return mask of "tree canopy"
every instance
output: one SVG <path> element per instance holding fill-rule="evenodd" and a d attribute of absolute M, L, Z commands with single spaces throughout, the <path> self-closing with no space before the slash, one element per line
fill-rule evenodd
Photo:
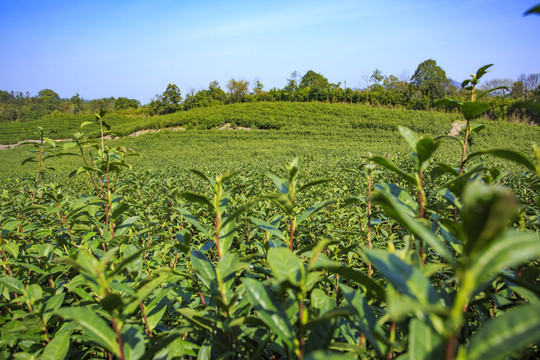
<path fill-rule="evenodd" d="M 442 68 L 438 66 L 435 60 L 430 59 L 419 64 L 415 72 L 411 78 L 411 81 L 421 93 L 432 101 L 436 99 L 444 97 L 450 84 L 445 72 Z"/>

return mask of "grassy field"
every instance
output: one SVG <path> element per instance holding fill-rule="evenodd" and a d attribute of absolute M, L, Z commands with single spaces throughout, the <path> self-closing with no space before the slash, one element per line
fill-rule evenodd
<path fill-rule="evenodd" d="M 28 145 L 0 152 L 0 254 L 3 273 L 0 279 L 0 359 L 22 358 L 65 359 L 313 359 L 480 359 L 538 358 L 540 353 L 540 252 L 539 165 L 529 158 L 532 143 L 540 138 L 538 127 L 487 122 L 485 131 L 473 135 L 467 153 L 497 147 L 525 152 L 497 152 L 522 164 L 485 156 L 473 158 L 460 175 L 461 143 L 452 138 L 431 139 L 449 132 L 457 115 L 340 105 L 338 104 L 246 104 L 205 109 L 146 119 L 109 118 L 114 130 L 128 133 L 141 129 L 180 126 L 186 130 L 167 130 L 114 140 L 85 144 L 85 158 L 78 157 L 72 142 L 45 144 L 46 156 L 65 153 L 62 158 L 46 158 L 45 181 L 35 180 L 37 162 L 20 163 L 30 155 L 39 157 L 38 148 Z M 55 134 L 57 138 L 69 137 L 69 131 L 79 131 L 81 118 L 74 118 Z M 16 123 L 6 141 L 16 141 Z M 125 158 L 131 148 L 140 156 Z M 219 130 L 226 123 L 235 130 Z M 79 176 L 67 176 L 78 169 Z M 45 120 L 32 125 L 45 126 Z"/>
<path fill-rule="evenodd" d="M 309 103 L 257 103 L 234 105 L 192 110 L 154 118 L 130 118 L 114 116 L 105 117 L 114 131 L 125 135 L 142 129 L 155 129 L 179 126 L 188 129 L 183 131 L 167 131 L 145 134 L 138 137 L 125 137 L 110 142 L 116 146 L 120 145 L 133 149 L 142 156 L 130 160 L 137 169 L 184 169 L 220 165 L 222 169 L 275 166 L 298 156 L 306 166 L 314 166 L 316 162 L 323 162 L 333 168 L 362 163 L 361 157 L 369 153 L 396 156 L 407 149 L 397 131 L 397 125 L 404 125 L 419 133 L 433 137 L 446 134 L 451 130 L 453 121 L 459 120 L 458 114 L 378 108 L 356 105 Z M 540 138 L 540 127 L 516 124 L 487 122 L 485 131 L 473 136 L 471 150 L 500 147 L 530 152 L 531 144 Z M 26 123 L 0 124 L 1 143 L 12 143 L 33 137 L 22 128 L 31 129 L 41 125 L 51 138 L 70 138 L 74 132 L 81 132 L 80 123 L 93 119 L 86 116 L 72 116 Z M 0 152 L 0 177 L 30 176 L 35 170 L 31 162 L 21 167 L 21 162 L 28 157 L 32 147 L 26 146 Z M 79 166 L 77 159 L 67 157 L 60 160 L 51 159 L 49 165 L 57 170 L 59 179 Z M 451 140 L 443 140 L 443 144 L 438 153 L 445 157 L 459 158 L 459 144 Z M 81 129 L 90 136 L 98 135 L 97 126 L 91 125 Z M 225 124 L 229 124 L 233 127 L 246 127 L 252 130 L 217 130 Z"/>

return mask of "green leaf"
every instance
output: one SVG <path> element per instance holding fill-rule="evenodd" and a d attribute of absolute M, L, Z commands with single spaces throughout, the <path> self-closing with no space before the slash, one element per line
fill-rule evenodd
<path fill-rule="evenodd" d="M 345 266 L 336 262 L 324 261 L 326 262 L 317 262 L 309 268 L 315 270 L 320 269 L 325 270 L 331 273 L 336 274 L 360 284 L 366 287 L 368 291 L 368 296 L 370 293 L 372 298 L 379 299 L 383 299 L 385 295 L 384 289 L 380 287 L 377 283 L 362 272 L 349 266 Z"/>
<path fill-rule="evenodd" d="M 63 151 L 66 152 L 68 150 L 77 146 L 77 143 L 75 142 L 65 142 L 62 147 Z M 71 154 L 73 153 L 68 153 Z M 73 155 L 75 155 L 74 153 Z"/>
<path fill-rule="evenodd" d="M 488 72 L 487 69 L 494 65 L 493 64 L 490 64 L 483 66 L 477 70 L 477 72 L 475 76 L 476 81 L 478 81 L 484 75 Z"/>
<path fill-rule="evenodd" d="M 220 228 L 219 241 L 219 249 L 222 256 L 227 253 L 233 242 L 236 231 L 236 221 L 229 221 L 224 225 L 222 224 Z"/>
<path fill-rule="evenodd" d="M 477 177 L 480 172 L 484 170 L 484 164 L 479 164 L 470 168 L 465 172 L 461 175 L 455 175 L 452 177 L 445 184 L 441 185 L 440 189 L 444 189 L 446 188 L 459 198 L 461 198 L 465 188 L 471 181 Z"/>
<path fill-rule="evenodd" d="M 503 149 L 489 149 L 472 153 L 467 157 L 467 161 L 475 157 L 483 155 L 489 155 L 497 157 L 502 159 L 509 160 L 516 163 L 524 166 L 528 169 L 535 172 L 537 171 L 536 166 L 532 160 L 525 154 L 521 152 L 513 150 Z"/>
<path fill-rule="evenodd" d="M 2 230 L 9 231 L 11 231 L 17 229 L 21 224 L 21 222 L 17 220 L 11 220 L 7 222 L 2 226 Z"/>
<path fill-rule="evenodd" d="M 311 352 L 304 357 L 304 360 L 325 360 L 329 359 L 336 360 L 352 360 L 357 359 L 357 356 L 350 354 L 338 352 L 329 352 L 331 351 L 324 349 L 326 350 L 318 350 Z"/>
<path fill-rule="evenodd" d="M 304 280 L 305 272 L 305 266 L 300 259 L 295 256 L 288 248 L 282 247 L 277 248 L 270 248 L 268 252 L 268 260 L 270 268 L 274 277 L 280 282 L 287 281 L 296 286 L 299 287 Z"/>
<path fill-rule="evenodd" d="M 122 334 L 121 335 L 123 344 L 124 352 L 125 359 L 136 360 L 140 359 L 144 355 L 145 351 L 145 346 L 144 337 L 141 330 L 134 326 L 130 325 L 126 325 L 122 330 Z"/>
<path fill-rule="evenodd" d="M 540 340 L 540 302 L 532 305 L 523 305 L 510 312 L 502 314 L 496 318 L 485 323 L 482 329 L 471 337 L 470 344 L 467 353 L 467 359 L 473 360 L 478 359 L 504 359 L 512 355 L 518 351 L 523 350 L 530 344 Z"/>
<path fill-rule="evenodd" d="M 319 179 L 311 181 L 303 185 L 299 188 L 299 191 L 301 191 L 313 186 L 334 181 L 334 179 L 328 178 L 324 179 Z"/>
<path fill-rule="evenodd" d="M 471 270 L 475 278 L 478 285 L 489 281 L 495 276 L 503 271 L 504 269 L 513 267 L 521 264 L 532 258 L 540 256 L 540 236 L 533 233 L 508 230 L 500 236 L 492 241 L 488 246 L 480 251 L 472 264 Z"/>
<path fill-rule="evenodd" d="M 286 344 L 289 349 L 293 349 L 293 331 L 287 315 L 279 303 L 266 287 L 258 280 L 243 277 L 242 282 L 244 285 L 248 299 L 251 304 L 264 323 Z"/>
<path fill-rule="evenodd" d="M 258 227 L 277 237 L 283 241 L 286 242 L 286 238 L 280 230 L 274 226 L 267 222 L 253 217 L 250 217 L 251 222 Z"/>
<path fill-rule="evenodd" d="M 433 138 L 426 137 L 418 141 L 416 147 L 416 153 L 418 157 L 420 170 L 424 171 L 428 165 L 428 161 L 433 155 L 440 145 L 440 141 L 431 139 Z"/>
<path fill-rule="evenodd" d="M 177 234 L 176 232 L 176 238 L 178 242 L 175 246 L 176 247 L 181 251 L 186 254 L 190 252 L 191 248 L 191 233 L 189 232 L 185 229 L 181 229 Z"/>
<path fill-rule="evenodd" d="M 13 291 L 19 294 L 20 295 L 25 295 L 26 293 L 25 288 L 22 282 L 15 278 L 9 276 L 5 276 L 1 278 L 0 279 L 0 284 L 2 285 L 11 291 Z"/>
<path fill-rule="evenodd" d="M 451 263 L 454 263 L 454 258 L 450 250 L 446 248 L 436 235 L 428 228 L 409 215 L 408 210 L 396 200 L 394 196 L 385 192 L 379 191 L 374 195 L 374 200 L 382 206 L 390 216 L 394 218 L 412 234 L 421 239 L 435 250 L 438 254 Z"/>
<path fill-rule="evenodd" d="M 197 175 L 209 183 L 213 185 L 215 185 L 215 181 L 212 179 L 208 177 L 202 172 L 196 169 L 190 169 L 190 173 L 191 172 Z"/>
<path fill-rule="evenodd" d="M 124 220 L 121 225 L 118 226 L 115 230 L 115 236 L 119 236 L 127 233 L 135 223 L 140 217 L 141 216 L 133 216 Z"/>
<path fill-rule="evenodd" d="M 199 251 L 192 251 L 190 255 L 192 266 L 197 273 L 200 277 L 203 282 L 209 289 L 213 289 L 217 284 L 217 277 L 215 267 L 205 255 L 205 254 Z"/>
<path fill-rule="evenodd" d="M 122 299 L 122 298 L 119 294 L 113 293 L 109 293 L 99 301 L 101 305 L 104 310 L 110 313 L 116 310 L 121 311 L 124 305 Z"/>
<path fill-rule="evenodd" d="M 407 173 L 386 159 L 382 157 L 378 156 L 374 156 L 369 158 L 372 161 L 399 175 L 400 176 L 406 181 L 410 184 L 416 186 L 417 182 L 416 178 Z"/>
<path fill-rule="evenodd" d="M 433 287 L 430 280 L 424 276 L 420 270 L 406 263 L 395 255 L 386 251 L 375 249 L 371 250 L 363 249 L 368 259 L 382 274 L 392 285 L 399 292 L 417 300 L 424 305 L 433 304 L 439 302 L 439 296 Z"/>
<path fill-rule="evenodd" d="M 14 242 L 8 242 L 2 245 L 2 249 L 3 249 L 7 252 L 16 260 L 19 254 L 19 246 Z"/>
<path fill-rule="evenodd" d="M 34 157 L 29 157 L 25 159 L 21 162 L 21 166 L 27 164 L 25 163 L 33 162 L 37 162 L 36 158 L 35 160 Z"/>
<path fill-rule="evenodd" d="M 278 191 L 283 194 L 288 194 L 289 192 L 289 185 L 287 180 L 285 179 L 280 178 L 272 174 L 267 173 L 266 176 L 273 181 Z"/>
<path fill-rule="evenodd" d="M 464 116 L 467 120 L 471 120 L 491 109 L 491 107 L 489 104 L 480 102 L 464 102 L 462 108 L 462 112 Z"/>
<path fill-rule="evenodd" d="M 110 130 L 111 126 L 106 122 L 103 120 L 101 122 L 104 127 L 106 127 L 107 130 Z"/>
<path fill-rule="evenodd" d="M 212 237 L 205 227 L 200 224 L 196 219 L 188 210 L 181 208 L 175 208 L 182 216 L 184 220 L 196 227 L 203 235 L 210 239 Z"/>
<path fill-rule="evenodd" d="M 216 271 L 221 281 L 228 281 L 230 277 L 238 271 L 246 267 L 248 264 L 240 262 L 236 253 L 227 253 L 220 259 L 217 265 Z"/>
<path fill-rule="evenodd" d="M 374 311 L 369 304 L 366 298 L 361 291 L 357 291 L 341 283 L 339 286 L 342 293 L 348 304 L 350 305 L 354 312 L 354 323 L 362 332 L 366 336 L 367 340 L 375 349 L 380 356 L 386 353 L 386 345 L 378 339 L 386 337 L 381 327 L 378 322 L 378 320 Z"/>
<path fill-rule="evenodd" d="M 501 234 L 515 214 L 517 209 L 517 205 L 510 191 L 477 183 L 471 183 L 465 188 L 462 199 L 463 201 L 462 222 L 468 240 L 464 244 L 464 252 L 470 260 L 475 257 L 475 254 L 480 252 L 496 237 Z"/>
<path fill-rule="evenodd" d="M 311 306 L 318 311 L 319 316 L 324 314 L 336 308 L 336 304 L 334 300 L 326 294 L 323 290 L 317 288 L 312 291 L 311 296 Z"/>
<path fill-rule="evenodd" d="M 410 129 L 406 127 L 402 126 L 398 126 L 398 129 L 401 135 L 407 142 L 413 151 L 416 151 L 417 145 L 418 141 L 419 142 L 420 138 L 417 134 Z"/>
<path fill-rule="evenodd" d="M 267 198 L 280 207 L 285 213 L 289 215 L 293 213 L 293 205 L 289 198 L 287 194 L 279 192 L 275 192 L 277 193 L 272 193 L 265 196 Z"/>
<path fill-rule="evenodd" d="M 85 121 L 81 123 L 80 127 L 82 128 L 88 125 L 95 124 L 95 122 L 93 121 Z"/>
<path fill-rule="evenodd" d="M 52 147 L 55 148 L 56 146 L 56 142 L 53 140 L 47 137 L 43 137 L 43 140 Z"/>
<path fill-rule="evenodd" d="M 490 93 L 495 91 L 502 90 L 509 90 L 508 87 L 504 86 L 498 86 L 486 90 L 480 91 L 477 95 L 476 99 L 480 99 L 484 97 Z"/>
<path fill-rule="evenodd" d="M 410 359 L 434 360 L 443 359 L 444 355 L 443 339 L 429 326 L 423 321 L 417 318 L 412 318 L 409 324 L 409 355 Z"/>
<path fill-rule="evenodd" d="M 52 296 L 46 300 L 44 305 L 41 311 L 43 320 L 47 325 L 49 319 L 52 317 L 53 313 L 61 307 L 65 296 L 65 293 L 60 293 Z"/>
<path fill-rule="evenodd" d="M 459 107 L 463 105 L 463 102 L 451 99 L 439 99 L 433 104 L 436 106 L 455 107 Z"/>
<path fill-rule="evenodd" d="M 166 297 L 168 290 L 166 289 L 162 289 L 161 294 L 152 300 L 150 304 L 146 308 L 148 327 L 152 330 L 158 325 L 166 311 L 170 303 L 168 298 Z"/>
<path fill-rule="evenodd" d="M 524 13 L 524 15 L 536 14 L 540 15 L 540 5 L 536 5 L 538 6 L 535 6 Z"/>
<path fill-rule="evenodd" d="M 483 124 L 470 124 L 469 127 L 470 127 L 470 131 L 473 132 L 478 133 L 485 128 L 485 125 Z"/>
<path fill-rule="evenodd" d="M 137 290 L 136 297 L 132 302 L 125 306 L 123 310 L 123 314 L 131 315 L 132 312 L 139 306 L 140 302 L 155 292 L 158 287 L 165 281 L 166 281 L 168 277 L 163 275 L 155 278 L 144 284 L 141 288 Z"/>
<path fill-rule="evenodd" d="M 221 225 L 222 227 L 227 225 L 227 223 L 235 219 L 239 216 L 244 213 L 261 200 L 258 198 L 254 198 L 239 207 L 233 212 L 223 219 L 223 221 Z"/>
<path fill-rule="evenodd" d="M 53 339 L 49 342 L 45 348 L 41 357 L 41 360 L 61 360 L 65 359 L 69 350 L 70 345 L 70 341 L 71 331 L 64 331 L 55 335 Z"/>
<path fill-rule="evenodd" d="M 317 212 L 337 202 L 336 200 L 329 200 L 325 201 L 319 202 L 306 209 L 298 218 L 296 223 L 297 227 L 299 225 L 306 220 L 311 216 Z"/>
<path fill-rule="evenodd" d="M 407 191 L 400 187 L 394 184 L 390 183 L 376 184 L 374 188 L 391 196 L 396 200 L 399 205 L 401 205 L 409 216 L 414 217 L 417 215 L 418 209 L 418 204 L 411 196 Z"/>
<path fill-rule="evenodd" d="M 83 329 L 83 333 L 89 337 L 93 341 L 118 357 L 120 357 L 118 344 L 116 340 L 116 333 L 110 328 L 106 322 L 93 311 L 87 308 L 73 307 L 68 308 L 62 308 L 56 311 L 56 314 L 66 319 L 72 320 L 79 324 Z"/>
<path fill-rule="evenodd" d="M 192 203 L 198 203 L 207 206 L 212 210 L 214 210 L 214 206 L 213 206 L 212 202 L 203 195 L 191 192 L 182 192 L 178 195 L 181 197 Z"/>
<path fill-rule="evenodd" d="M 155 358 L 159 358 L 157 354 L 176 340 L 180 341 L 183 347 L 184 343 L 183 343 L 182 339 L 177 339 L 183 336 L 183 335 L 192 331 L 192 329 L 188 327 L 181 328 L 177 328 L 168 332 L 167 332 L 165 336 L 160 338 L 151 344 L 148 348 L 141 360 L 150 360 Z M 172 355 L 169 347 L 169 356 L 174 357 L 174 356 L 191 355 L 196 356 L 196 354 L 192 354 L 184 353 L 183 349 L 179 354 L 173 352 Z"/>
<path fill-rule="evenodd" d="M 41 299 L 42 299 L 43 292 L 40 286 L 36 284 L 30 284 L 26 290 L 28 300 L 33 304 L 37 301 Z"/>

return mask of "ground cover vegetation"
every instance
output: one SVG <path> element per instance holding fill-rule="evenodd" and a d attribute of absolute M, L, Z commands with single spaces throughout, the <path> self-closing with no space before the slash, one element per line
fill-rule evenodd
<path fill-rule="evenodd" d="M 33 150 L 22 162 L 33 175 L 13 176 L 2 183 L 1 221 L 0 334 L 0 357 L 28 359 L 100 358 L 141 359 L 190 358 L 207 359 L 336 358 L 493 359 L 538 357 L 540 336 L 540 235 L 540 149 L 531 145 L 537 127 L 514 124 L 484 125 L 477 119 L 491 108 L 479 100 L 478 83 L 489 67 L 485 66 L 462 85 L 468 97 L 438 101 L 438 105 L 457 109 L 453 114 L 408 111 L 331 104 L 242 104 L 199 110 L 176 124 L 197 129 L 108 141 L 104 137 L 116 129 L 103 110 L 78 125 L 78 133 L 70 136 L 73 140 L 56 143 L 43 127 L 37 130 L 39 142 L 25 145 Z M 197 165 L 189 173 L 158 159 L 158 139 L 186 150 L 174 159 L 180 166 Z M 264 131 L 210 131 L 223 123 L 227 123 L 271 129 Z M 152 152 L 146 162 L 156 167 L 135 169 L 140 158 L 132 148 L 147 141 L 141 148 Z M 462 119 L 465 127 L 460 135 L 447 135 L 452 120 Z M 353 151 L 363 139 L 378 152 Z M 50 168 L 53 164 L 70 167 L 71 178 Z M 170 125 L 183 117 L 175 113 L 158 119 Z M 5 151 L 15 158 L 28 149 L 21 147 Z M 223 112 L 208 120 L 201 110 Z M 287 116 L 270 118 L 280 107 Z M 274 166 L 285 158 L 293 159 L 282 167 Z M 333 145 L 327 140 L 340 138 L 346 141 Z M 273 151 L 277 154 L 268 161 L 260 161 Z M 498 136 L 508 140 L 500 146 L 495 140 Z M 513 172 L 496 161 L 512 164 Z M 484 134 L 501 131 L 493 138 Z M 216 151 L 201 151 L 200 145 Z"/>
<path fill-rule="evenodd" d="M 261 81 L 257 79 L 251 84 L 248 80 L 231 78 L 226 85 L 227 91 L 223 90 L 217 81 L 211 82 L 207 89 L 198 90 L 192 89 L 183 97 L 177 84 L 168 84 L 164 92 L 155 96 L 148 104 L 141 105 L 139 101 L 125 97 L 88 100 L 83 99 L 77 94 L 68 99 L 61 99 L 57 93 L 50 89 L 41 90 L 37 95 L 4 90 L 0 90 L 0 121 L 27 121 L 41 119 L 57 119 L 67 121 L 77 114 L 85 114 L 91 116 L 99 110 L 105 110 L 120 116 L 157 116 L 204 107 L 209 107 L 228 104 L 259 102 L 314 102 L 364 104 L 375 106 L 395 107 L 418 110 L 437 109 L 442 112 L 450 110 L 434 106 L 437 100 L 446 97 L 464 100 L 468 94 L 455 82 L 448 78 L 444 70 L 431 58 L 419 64 L 413 75 L 386 75 L 378 68 L 370 75 L 363 78 L 363 88 L 352 88 L 340 83 L 332 83 L 322 75 L 310 70 L 302 76 L 295 71 L 291 75 L 283 88 L 265 89 Z M 486 89 L 496 87 L 500 88 L 482 100 L 490 105 L 490 110 L 483 115 L 493 120 L 517 121 L 538 123 L 540 119 L 530 108 L 532 102 L 540 100 L 540 73 L 521 74 L 517 79 L 494 79 L 481 86 Z"/>

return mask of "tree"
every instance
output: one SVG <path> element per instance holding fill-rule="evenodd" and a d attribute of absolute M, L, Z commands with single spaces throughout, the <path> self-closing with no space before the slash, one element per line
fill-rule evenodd
<path fill-rule="evenodd" d="M 445 95 L 450 84 L 445 72 L 442 68 L 438 66 L 435 60 L 430 59 L 419 64 L 415 72 L 411 78 L 411 81 L 420 92 L 423 95 L 428 97 L 432 102 L 436 99 L 441 98 Z"/>
<path fill-rule="evenodd" d="M 78 93 L 75 94 L 77 95 L 75 95 L 70 98 L 70 102 L 73 106 L 73 108 L 72 112 L 75 114 L 82 111 L 83 109 L 83 105 L 84 105 L 83 101 Z"/>
<path fill-rule="evenodd" d="M 327 99 L 327 90 L 329 89 L 330 85 L 327 78 L 311 70 L 309 70 L 302 78 L 299 87 L 300 90 L 309 89 L 308 100 L 316 100 L 321 101 Z"/>
<path fill-rule="evenodd" d="M 38 96 L 43 106 L 47 111 L 51 112 L 60 108 L 60 98 L 58 94 L 52 90 L 48 89 L 44 89 L 44 90 L 39 91 Z"/>
<path fill-rule="evenodd" d="M 522 84 L 523 88 L 523 96 L 525 101 L 529 100 L 528 99 L 528 95 L 537 88 L 540 84 L 540 73 L 537 73 L 533 74 L 521 74 L 518 79 L 518 83 L 519 82 Z"/>
<path fill-rule="evenodd" d="M 164 114 L 172 113 L 179 110 L 179 105 L 182 99 L 181 92 L 178 86 L 174 84 L 169 83 L 166 89 L 163 93 L 161 99 L 163 103 L 164 107 Z"/>
<path fill-rule="evenodd" d="M 221 88 L 218 81 L 212 81 L 209 85 L 208 92 L 209 90 L 209 96 L 213 99 L 218 101 L 222 103 L 225 102 L 226 98 L 226 94 L 224 90 L 222 89 Z"/>
<path fill-rule="evenodd" d="M 129 99 L 125 97 L 120 97 L 115 100 L 115 110 L 122 110 L 131 108 L 136 109 L 140 106 L 140 102 L 138 100 L 134 99 Z"/>
<path fill-rule="evenodd" d="M 523 82 L 519 81 L 515 81 L 512 86 L 511 89 L 510 96 L 514 99 L 519 99 L 523 98 L 525 93 L 524 86 Z"/>
<path fill-rule="evenodd" d="M 297 71 L 294 71 L 287 80 L 287 85 L 282 89 L 286 92 L 293 93 L 297 91 L 300 81 L 300 77 Z"/>
<path fill-rule="evenodd" d="M 13 94 L 8 92 L 9 91 L 0 90 L 0 103 L 8 104 L 9 103 L 13 103 L 15 100 L 15 98 Z"/>
<path fill-rule="evenodd" d="M 248 94 L 249 90 L 249 82 L 243 79 L 237 80 L 233 78 L 231 78 L 227 84 L 227 87 L 229 91 L 229 95 L 231 100 L 231 104 L 233 102 L 240 102 L 244 96 Z"/>
<path fill-rule="evenodd" d="M 376 84 L 379 84 L 382 80 L 383 82 L 384 77 L 382 74 L 381 70 L 380 70 L 377 68 L 376 68 L 370 78 L 370 82 L 372 82 Z"/>
<path fill-rule="evenodd" d="M 317 87 L 325 89 L 327 88 L 329 84 L 328 79 L 321 75 L 311 70 L 309 70 L 302 78 L 299 87 L 301 88 L 305 88 L 309 86 L 312 87 Z"/>
<path fill-rule="evenodd" d="M 253 93 L 258 96 L 260 96 L 263 92 L 264 85 L 262 83 L 259 79 L 256 79 L 256 83 L 254 87 L 253 88 Z"/>

